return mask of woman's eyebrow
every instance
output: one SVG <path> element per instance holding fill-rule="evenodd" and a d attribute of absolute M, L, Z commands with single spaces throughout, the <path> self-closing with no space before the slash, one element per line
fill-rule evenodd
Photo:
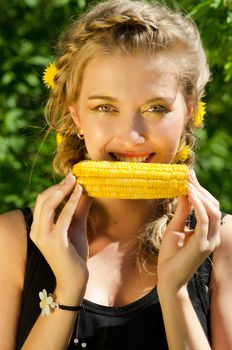
<path fill-rule="evenodd" d="M 144 104 L 149 104 L 156 103 L 158 101 L 163 101 L 169 104 L 170 105 L 172 105 L 175 101 L 175 97 L 177 96 L 171 97 L 173 96 L 156 96 L 158 97 L 154 97 L 146 101 Z"/>
<path fill-rule="evenodd" d="M 175 95 L 174 97 L 170 96 L 156 96 L 158 97 L 154 97 L 144 102 L 146 103 L 143 104 L 148 104 L 153 103 L 159 101 L 166 101 L 169 105 L 173 104 L 175 100 Z M 94 99 L 106 100 L 112 102 L 118 102 L 118 99 L 114 97 L 105 95 L 93 95 L 88 97 L 88 100 L 96 100 Z"/>
<path fill-rule="evenodd" d="M 114 102 L 118 102 L 118 99 L 114 97 L 103 95 L 91 95 L 93 96 L 89 96 L 88 99 L 89 100 L 93 100 L 97 99 L 106 100 Z"/>

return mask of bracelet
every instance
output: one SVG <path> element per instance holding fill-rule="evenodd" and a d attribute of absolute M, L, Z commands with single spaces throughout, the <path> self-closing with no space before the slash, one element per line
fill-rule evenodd
<path fill-rule="evenodd" d="M 48 316 L 52 310 L 53 309 L 59 309 L 69 311 L 78 311 L 82 309 L 83 308 L 80 304 L 80 306 L 70 306 L 59 304 L 58 302 L 54 301 L 53 296 L 50 292 L 50 294 L 47 294 L 47 292 L 44 288 L 43 290 L 39 292 L 39 297 L 41 301 L 40 301 L 39 305 L 41 309 L 41 315 L 44 316 Z"/>

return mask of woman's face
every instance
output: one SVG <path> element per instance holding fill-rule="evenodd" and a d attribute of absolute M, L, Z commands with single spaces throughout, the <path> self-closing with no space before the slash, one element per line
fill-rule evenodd
<path fill-rule="evenodd" d="M 161 54 L 151 57 L 141 56 L 112 56 L 94 59 L 88 64 L 84 72 L 82 85 L 78 101 L 75 106 L 70 107 L 71 114 L 78 128 L 84 136 L 90 159 L 95 160 L 113 160 L 164 163 L 171 163 L 177 151 L 180 139 L 187 120 L 187 109 L 183 95 L 177 83 L 174 62 Z"/>

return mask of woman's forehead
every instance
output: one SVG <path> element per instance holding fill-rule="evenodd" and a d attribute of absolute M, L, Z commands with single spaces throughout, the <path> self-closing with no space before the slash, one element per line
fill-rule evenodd
<path fill-rule="evenodd" d="M 177 88 L 177 76 L 174 62 L 166 57 L 161 55 L 152 56 L 131 56 L 117 56 L 97 58 L 90 61 L 84 72 L 82 83 L 82 93 L 89 95 L 94 95 L 114 93 L 120 94 L 131 93 L 139 94 L 143 93 L 146 95 L 151 93 L 162 96 L 163 95 L 175 95 Z"/>

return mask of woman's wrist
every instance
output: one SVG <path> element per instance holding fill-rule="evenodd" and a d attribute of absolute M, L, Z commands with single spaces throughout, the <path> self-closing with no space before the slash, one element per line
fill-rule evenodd
<path fill-rule="evenodd" d="M 55 291 L 54 289 L 53 295 L 56 300 L 59 304 L 66 305 L 80 305 L 83 299 L 85 293 L 85 289 L 83 290 L 82 288 L 81 290 L 74 288 L 62 288 L 56 287 Z"/>
<path fill-rule="evenodd" d="M 184 285 L 178 288 L 179 287 L 176 287 L 168 285 L 157 284 L 157 290 L 158 296 L 161 303 L 164 299 L 166 301 L 170 300 L 172 303 L 175 298 L 175 301 L 184 301 L 187 299 L 189 299 L 189 293 L 188 295 L 187 285 Z"/>
<path fill-rule="evenodd" d="M 53 294 L 56 298 L 58 300 L 63 304 L 69 302 L 77 302 L 81 302 L 84 296 L 86 290 L 86 286 L 88 281 L 87 277 L 86 280 L 79 278 L 72 278 L 72 279 L 69 284 L 66 280 L 65 284 L 62 280 L 61 284 L 57 279 L 56 287 L 53 293 Z"/>

